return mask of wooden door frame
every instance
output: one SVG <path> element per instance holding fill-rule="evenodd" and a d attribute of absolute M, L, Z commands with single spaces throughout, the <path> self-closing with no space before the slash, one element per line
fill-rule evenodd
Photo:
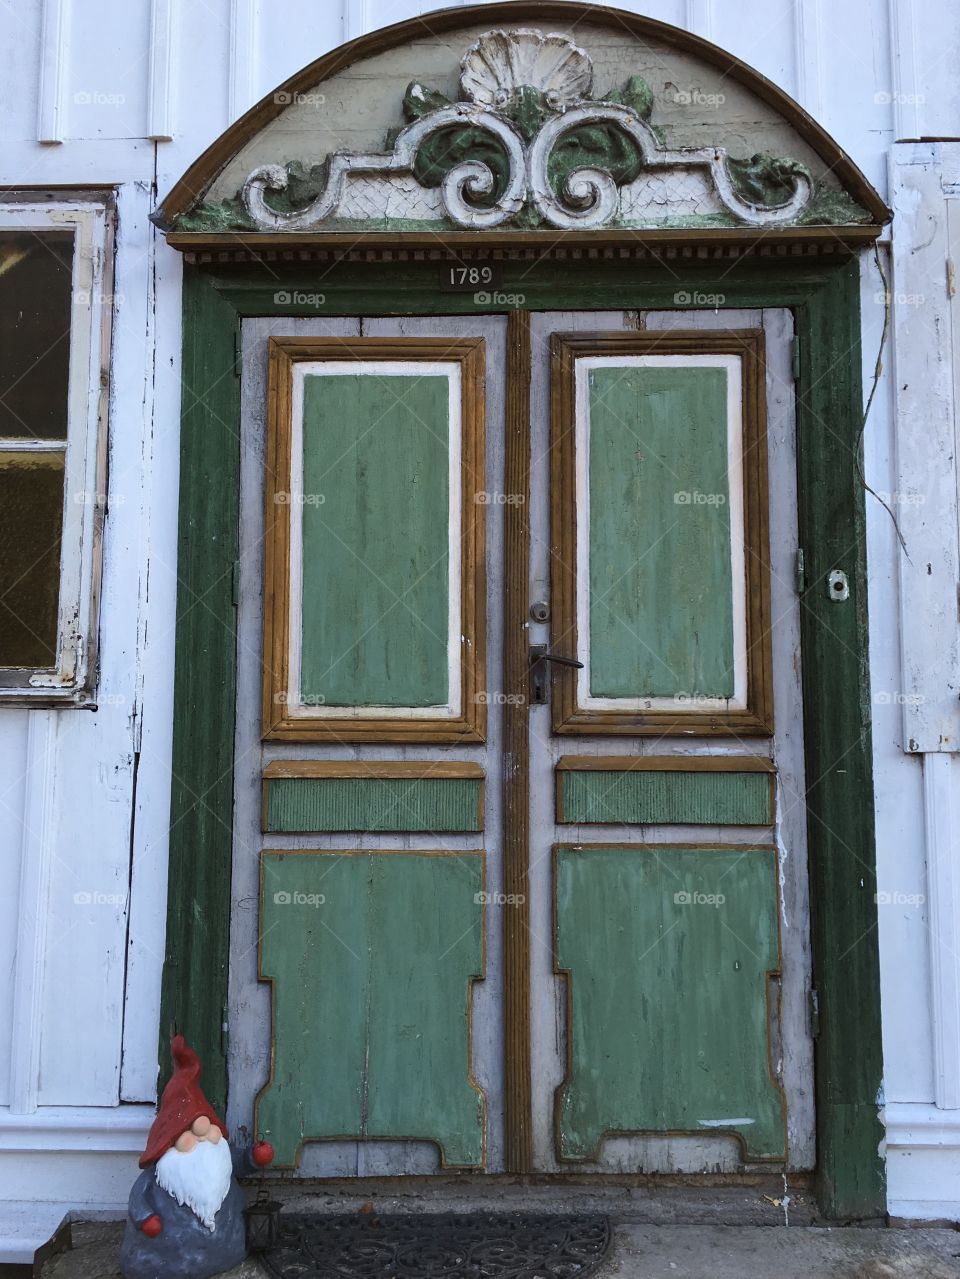
<path fill-rule="evenodd" d="M 819 997 L 819 1033 L 815 1041 L 818 1199 L 824 1215 L 837 1219 L 878 1218 L 886 1209 L 878 1102 L 882 1068 L 867 620 L 864 499 L 859 460 L 863 411 L 860 353 L 860 259 L 841 249 L 790 256 L 757 252 L 734 258 L 653 255 L 633 236 L 630 249 L 571 260 L 504 254 L 502 293 L 523 296 L 518 311 L 673 309 L 678 288 L 723 291 L 723 308 L 781 307 L 793 309 L 801 354 L 797 391 L 799 528 L 807 570 L 800 597 L 814 981 Z M 160 1058 L 165 1078 L 170 1033 L 182 1031 L 202 1056 L 206 1092 L 221 1111 L 226 1099 L 226 1019 L 231 890 L 240 442 L 239 325 L 248 316 L 303 316 L 304 310 L 273 299 L 322 285 L 328 315 L 431 315 L 503 312 L 504 306 L 476 306 L 438 289 L 438 263 L 391 251 L 390 261 L 286 262 L 186 262 L 184 273 L 181 457 L 173 760 L 166 948 L 161 1005 Z M 516 1117 L 529 1113 L 529 1050 L 518 1043 L 530 995 L 524 960 L 529 939 L 519 912 L 506 937 L 506 955 L 516 976 L 506 989 L 513 1137 L 506 1149 L 511 1171 L 529 1171 L 529 1130 Z M 529 476 L 529 410 L 518 376 L 529 363 L 529 333 L 519 312 L 510 324 L 509 358 L 513 380 L 507 406 L 507 488 L 520 494 Z M 510 833 L 505 836 L 505 890 L 522 894 L 526 870 L 526 773 L 507 804 Z M 516 570 L 530 542 L 525 503 L 511 503 L 506 533 L 508 610 L 526 606 L 526 570 Z M 507 682 L 522 680 L 527 648 L 515 638 L 504 652 Z M 839 607 L 827 595 L 827 574 L 836 567 L 847 572 L 851 599 Z M 506 723 L 506 742 L 525 746 L 525 711 Z"/>

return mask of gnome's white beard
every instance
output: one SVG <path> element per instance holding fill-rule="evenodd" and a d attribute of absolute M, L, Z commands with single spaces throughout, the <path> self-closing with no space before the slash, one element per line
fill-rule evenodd
<path fill-rule="evenodd" d="M 228 1143 L 222 1139 L 215 1144 L 205 1140 L 199 1142 L 191 1151 L 182 1153 L 171 1147 L 155 1164 L 156 1183 L 181 1205 L 189 1207 L 208 1230 L 213 1231 L 217 1212 L 230 1189 L 232 1170 L 232 1159 Z"/>

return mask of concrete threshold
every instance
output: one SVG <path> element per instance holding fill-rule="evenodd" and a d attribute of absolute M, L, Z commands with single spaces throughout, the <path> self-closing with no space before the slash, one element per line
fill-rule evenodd
<path fill-rule="evenodd" d="M 479 1184 L 454 1177 L 401 1185 L 394 1181 L 280 1183 L 268 1178 L 271 1196 L 281 1200 L 284 1213 L 353 1213 L 509 1212 L 606 1213 L 612 1221 L 613 1245 L 595 1279 L 960 1279 L 960 1232 L 956 1228 L 919 1226 L 891 1228 L 877 1223 L 840 1226 L 819 1221 L 808 1186 L 794 1186 L 785 1197 L 782 1181 L 768 1178 L 734 1185 L 556 1183 L 504 1178 Z M 72 1250 L 52 1258 L 42 1268 L 42 1279 L 118 1279 L 117 1262 L 122 1222 L 74 1223 Z M 253 1258 L 230 1274 L 230 1279 L 264 1279 L 265 1271 Z"/>

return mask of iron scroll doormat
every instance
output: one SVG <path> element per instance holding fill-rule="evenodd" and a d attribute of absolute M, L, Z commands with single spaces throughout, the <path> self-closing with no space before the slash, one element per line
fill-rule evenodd
<path fill-rule="evenodd" d="M 280 1243 L 261 1257 L 269 1273 L 279 1279 L 484 1279 L 581 1279 L 594 1274 L 608 1252 L 610 1241 L 609 1220 L 602 1216 L 499 1214 L 460 1215 L 427 1213 L 415 1215 L 320 1215 L 283 1217 Z"/>

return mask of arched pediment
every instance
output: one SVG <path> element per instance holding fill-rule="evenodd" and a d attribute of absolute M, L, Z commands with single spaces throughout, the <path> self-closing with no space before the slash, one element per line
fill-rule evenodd
<path fill-rule="evenodd" d="M 862 173 L 819 125 L 774 84 L 707 41 L 668 25 L 603 6 L 566 3 L 495 3 L 434 13 L 372 33 L 331 52 L 286 82 L 228 129 L 189 170 L 161 204 L 155 218 L 179 248 L 229 236 L 232 242 L 301 242 L 362 233 L 381 238 L 483 234 L 549 238 L 574 233 L 638 233 L 659 238 L 830 238 L 857 243 L 874 237 L 891 214 Z"/>

